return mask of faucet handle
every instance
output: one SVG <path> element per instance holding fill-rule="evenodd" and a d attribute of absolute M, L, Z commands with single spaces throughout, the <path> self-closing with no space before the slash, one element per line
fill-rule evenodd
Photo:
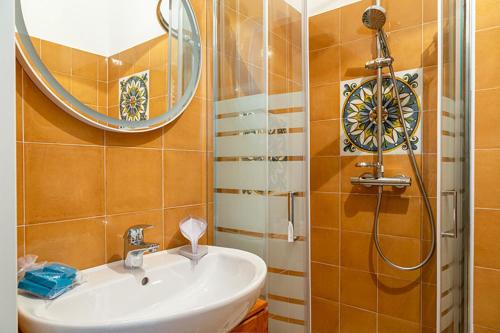
<path fill-rule="evenodd" d="M 153 228 L 155 226 L 146 224 L 141 224 L 139 225 L 135 225 L 128 228 L 124 235 L 124 238 L 130 240 L 128 241 L 132 244 L 139 244 L 143 242 L 144 240 L 144 230 Z"/>

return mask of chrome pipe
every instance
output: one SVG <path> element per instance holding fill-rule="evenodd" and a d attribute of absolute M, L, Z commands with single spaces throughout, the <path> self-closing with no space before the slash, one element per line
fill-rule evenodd
<path fill-rule="evenodd" d="M 377 165 L 377 178 L 381 178 L 384 177 L 383 162 L 383 108 L 383 76 L 382 67 L 378 65 L 377 70 Z M 382 59 L 382 45 L 377 37 L 377 57 Z M 379 31 L 377 34 L 381 33 Z"/>

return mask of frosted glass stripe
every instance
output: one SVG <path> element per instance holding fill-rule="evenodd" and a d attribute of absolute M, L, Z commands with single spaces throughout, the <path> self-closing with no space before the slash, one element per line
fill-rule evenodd
<path fill-rule="evenodd" d="M 266 260 L 265 255 L 265 245 L 266 243 L 264 238 L 260 239 L 258 238 L 235 234 L 225 233 L 216 231 L 216 242 L 217 246 L 239 249 L 256 254 L 264 260 Z"/>
<path fill-rule="evenodd" d="M 293 304 L 270 299 L 268 301 L 269 308 L 269 312 L 273 314 L 281 316 L 295 319 L 300 320 L 305 320 L 305 309 L 304 305 Z"/>
<path fill-rule="evenodd" d="M 267 126 L 267 115 L 264 113 L 256 113 L 238 117 L 233 117 L 218 119 L 216 121 L 216 132 L 222 132 L 239 130 L 258 129 L 265 129 Z"/>
<path fill-rule="evenodd" d="M 293 133 L 291 134 L 275 135 L 257 134 L 239 135 L 216 137 L 216 146 L 215 157 L 238 156 L 268 156 L 304 156 L 306 151 L 305 143 L 306 133 Z M 267 138 L 269 141 L 269 149 L 267 146 Z"/>
<path fill-rule="evenodd" d="M 304 156 L 306 151 L 306 133 L 294 133 L 290 134 L 278 135 L 273 135 L 269 136 L 269 146 L 268 150 L 270 156 Z"/>
<path fill-rule="evenodd" d="M 292 92 L 290 93 L 278 94 L 274 94 L 269 96 L 269 109 L 272 110 L 291 108 L 304 107 L 305 103 L 304 102 L 304 92 Z"/>
<path fill-rule="evenodd" d="M 303 173 L 305 166 L 305 161 L 278 162 L 256 161 L 244 161 L 240 162 L 215 162 L 216 174 L 216 188 L 223 189 L 266 190 L 269 183 L 269 191 L 282 192 L 294 191 L 297 192 L 304 191 L 305 177 Z M 269 167 L 269 182 L 266 181 L 268 176 L 266 172 Z"/>
<path fill-rule="evenodd" d="M 442 157 L 455 157 L 456 154 L 455 149 L 456 145 L 456 141 L 454 137 L 446 136 L 441 136 Z"/>
<path fill-rule="evenodd" d="M 222 118 L 220 119 L 216 119 L 216 132 L 223 132 L 239 130 L 260 129 L 264 129 L 269 126 L 270 129 L 275 128 L 295 128 L 304 127 L 305 123 L 305 112 L 299 112 L 280 114 L 267 114 L 260 112 L 242 116 Z"/>
<path fill-rule="evenodd" d="M 267 197 L 260 195 L 252 195 L 232 194 L 216 193 L 215 196 L 217 204 L 215 208 L 217 214 L 218 222 L 217 226 L 221 227 L 239 229 L 249 231 L 264 233 L 266 232 L 266 215 Z"/>
<path fill-rule="evenodd" d="M 287 192 L 291 191 L 298 192 L 305 192 L 306 176 L 304 172 L 306 165 L 304 161 L 291 161 L 289 162 L 277 162 L 269 163 L 269 190 L 277 192 Z"/>
<path fill-rule="evenodd" d="M 216 102 L 216 115 L 238 112 L 250 112 L 254 110 L 261 110 L 266 108 L 266 94 L 256 94 L 258 95 L 253 95 L 224 100 Z M 304 105 L 304 92 L 293 92 L 291 93 L 268 95 L 268 106 L 269 110 L 276 110 L 281 109 L 303 107 Z"/>
<path fill-rule="evenodd" d="M 246 162 L 215 162 L 216 178 L 216 188 L 232 189 L 267 190 L 267 161 L 254 161 L 250 162 L 244 161 Z"/>
<path fill-rule="evenodd" d="M 301 128 L 305 127 L 305 123 L 306 117 L 304 112 L 292 112 L 294 113 L 273 114 L 269 114 L 269 128 L 281 128 L 285 127 L 292 128 Z"/>
<path fill-rule="evenodd" d="M 216 111 L 216 115 L 238 112 L 249 112 L 255 110 L 266 110 L 266 94 L 256 94 L 258 95 L 253 95 L 218 101 L 215 103 Z"/>
<path fill-rule="evenodd" d="M 443 130 L 446 130 L 451 132 L 455 132 L 455 129 L 456 119 L 451 117 L 442 117 L 442 120 L 441 125 Z"/>
<path fill-rule="evenodd" d="M 305 333 L 306 329 L 307 328 L 303 325 L 299 325 L 291 323 L 289 323 L 277 320 L 270 318 L 269 321 L 269 332 L 276 333 Z"/>
<path fill-rule="evenodd" d="M 215 141 L 216 143 L 215 157 L 234 156 L 267 156 L 267 134 L 258 134 L 256 135 L 242 135 L 238 136 L 216 137 Z"/>
<path fill-rule="evenodd" d="M 294 276 L 290 275 L 285 275 L 273 273 L 268 273 L 268 292 L 275 295 L 294 298 L 302 300 L 305 300 L 305 277 Z"/>
<path fill-rule="evenodd" d="M 268 239 L 268 245 L 269 249 L 268 258 L 268 265 L 271 267 L 302 272 L 305 272 L 307 267 L 306 248 L 306 242 L 297 242 L 289 243 L 285 240 L 273 239 Z"/>
<path fill-rule="evenodd" d="M 455 171 L 456 163 L 441 163 L 442 171 L 441 170 L 442 179 L 441 177 L 442 190 L 454 190 L 455 188 L 455 179 L 456 175 Z"/>

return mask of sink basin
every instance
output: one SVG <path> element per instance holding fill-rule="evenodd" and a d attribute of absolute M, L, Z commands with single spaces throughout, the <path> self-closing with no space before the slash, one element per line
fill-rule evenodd
<path fill-rule="evenodd" d="M 240 250 L 217 247 L 208 247 L 208 254 L 195 264 L 188 259 L 177 254 L 177 249 L 160 252 L 145 256 L 143 268 L 134 270 L 125 269 L 121 261 L 83 271 L 85 283 L 52 301 L 46 301 L 23 295 L 18 295 L 18 307 L 20 327 L 23 333 L 102 333 L 106 332 L 135 333 L 204 333 L 227 332 L 239 323 L 256 301 L 264 284 L 267 269 L 263 260 L 256 255 Z"/>

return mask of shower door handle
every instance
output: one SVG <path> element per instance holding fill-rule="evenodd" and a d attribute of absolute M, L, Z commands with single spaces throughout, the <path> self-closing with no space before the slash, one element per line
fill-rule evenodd
<path fill-rule="evenodd" d="M 288 192 L 288 221 L 289 225 L 288 230 L 288 241 L 291 242 L 298 240 L 298 238 L 295 234 L 295 211 L 294 213 L 295 207 L 295 198 L 298 193 L 296 192 Z"/>
<path fill-rule="evenodd" d="M 443 191 L 440 193 L 448 195 L 453 195 L 453 221 L 454 225 L 453 232 L 441 232 L 441 236 L 443 237 L 452 238 L 458 238 L 458 192 L 455 190 L 451 190 L 447 191 Z"/>

